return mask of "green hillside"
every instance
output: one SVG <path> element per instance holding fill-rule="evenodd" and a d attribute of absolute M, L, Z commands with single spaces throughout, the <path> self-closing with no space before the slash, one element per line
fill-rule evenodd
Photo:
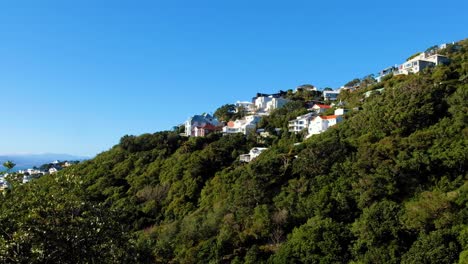
<path fill-rule="evenodd" d="M 204 138 L 187 138 L 170 131 L 134 136 L 124 136 L 117 145 L 93 159 L 64 170 L 57 175 L 45 176 L 28 184 L 15 186 L 0 197 L 0 262 L 5 263 L 468 263 L 468 39 L 441 51 L 451 59 L 450 65 L 426 69 L 421 74 L 389 76 L 377 84 L 365 79 L 358 91 L 340 93 L 340 99 L 348 103 L 347 108 L 360 108 L 345 115 L 345 120 L 322 134 L 312 136 L 301 144 L 301 136 L 284 132 L 266 139 L 258 136 L 212 134 Z M 315 92 L 287 95 L 294 101 L 263 120 L 261 126 L 271 131 L 276 127 L 286 128 L 288 121 L 305 112 L 304 102 L 314 98 Z M 250 163 L 239 162 L 238 156 L 257 146 L 269 147 L 267 151 Z M 368 97 L 363 96 L 366 91 L 382 89 Z"/>

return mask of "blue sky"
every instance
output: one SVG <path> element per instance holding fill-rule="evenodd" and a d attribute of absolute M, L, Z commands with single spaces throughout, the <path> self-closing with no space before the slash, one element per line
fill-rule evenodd
<path fill-rule="evenodd" d="M 310 83 L 322 88 L 327 86 L 335 88 L 356 77 L 361 77 L 402 61 L 414 53 L 433 45 L 462 39 L 468 37 L 468 1 L 336 1 L 238 1 L 86 1 L 24 1 L 0 1 L 0 92 L 1 100 L 0 153 L 40 153 L 49 152 L 91 156 L 115 146 L 122 135 L 149 133 L 169 129 L 194 114 L 214 111 L 218 106 L 238 100 L 248 100 L 258 92 L 271 92 L 296 88 L 299 84 Z"/>

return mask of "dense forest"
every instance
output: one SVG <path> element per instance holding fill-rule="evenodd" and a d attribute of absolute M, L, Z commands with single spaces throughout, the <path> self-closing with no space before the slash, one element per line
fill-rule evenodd
<path fill-rule="evenodd" d="M 301 136 L 284 131 L 269 137 L 213 134 L 203 138 L 182 138 L 176 130 L 136 136 L 124 136 L 117 145 L 93 159 L 23 185 L 15 184 L 0 197 L 0 262 L 7 263 L 468 263 L 468 39 L 440 51 L 451 59 L 450 64 L 426 69 L 418 74 L 388 76 L 378 83 L 367 77 L 359 79 L 361 89 L 340 93 L 339 98 L 350 109 L 357 109 L 345 115 L 345 120 L 327 131 L 303 141 Z M 269 131 L 287 127 L 288 121 L 306 112 L 305 103 L 317 97 L 316 92 L 300 91 L 296 93 L 289 91 L 287 96 L 292 102 L 263 119 L 259 126 Z M 238 157 L 256 146 L 269 147 L 267 151 L 250 163 L 240 163 Z M 381 90 L 366 98 L 363 93 L 377 89 Z"/>

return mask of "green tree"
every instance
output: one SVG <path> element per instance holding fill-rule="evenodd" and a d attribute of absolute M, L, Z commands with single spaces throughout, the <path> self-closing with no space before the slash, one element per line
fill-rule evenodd
<path fill-rule="evenodd" d="M 68 176 L 56 176 L 48 175 L 28 184 L 22 185 L 0 198 L 0 229 L 0 262 L 5 263 L 97 263 L 134 262 L 138 261 L 137 251 L 132 243 L 131 237 L 119 223 L 114 213 L 108 210 L 105 206 L 87 201 L 85 193 L 79 183 L 79 179 Z"/>
<path fill-rule="evenodd" d="M 214 114 L 214 115 L 218 120 L 223 121 L 230 121 L 232 117 L 236 114 L 236 106 L 233 104 L 225 104 L 217 109 Z"/>
<path fill-rule="evenodd" d="M 3 166 L 8 170 L 6 171 L 10 171 L 17 165 L 11 161 L 7 161 L 3 163 Z"/>

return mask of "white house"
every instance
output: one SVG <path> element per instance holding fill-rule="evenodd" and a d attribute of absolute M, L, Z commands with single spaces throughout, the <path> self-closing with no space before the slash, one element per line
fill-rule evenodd
<path fill-rule="evenodd" d="M 57 173 L 59 170 L 57 168 L 53 167 L 51 168 L 47 171 L 51 174 Z"/>
<path fill-rule="evenodd" d="M 296 134 L 303 130 L 308 128 L 309 124 L 312 119 L 312 118 L 317 114 L 313 112 L 303 115 L 299 116 L 294 120 L 289 121 L 289 122 L 288 126 L 289 132 L 296 133 Z"/>
<path fill-rule="evenodd" d="M 345 114 L 349 112 L 350 111 L 349 109 L 337 108 L 336 110 L 335 108 L 334 115 L 340 116 Z"/>
<path fill-rule="evenodd" d="M 255 147 L 250 150 L 249 154 L 244 154 L 240 155 L 240 161 L 249 163 L 250 162 L 256 158 L 263 152 L 269 148 L 267 148 Z"/>
<path fill-rule="evenodd" d="M 185 136 L 196 136 L 194 137 L 204 136 L 209 133 L 216 131 L 218 126 L 219 126 L 219 121 L 214 117 L 208 114 L 204 114 L 202 115 L 196 115 L 188 119 L 185 123 Z"/>
<path fill-rule="evenodd" d="M 316 134 L 319 134 L 325 131 L 330 127 L 342 121 L 342 116 L 335 115 L 332 115 L 328 116 L 318 116 L 312 119 L 312 120 L 309 125 L 308 129 L 308 133 L 307 137 L 309 137 Z"/>
<path fill-rule="evenodd" d="M 255 132 L 256 126 L 261 119 L 261 117 L 256 115 L 251 115 L 237 120 L 228 122 L 227 126 L 223 127 L 222 131 L 226 134 L 241 133 L 245 134 L 245 135 L 251 132 Z"/>
<path fill-rule="evenodd" d="M 336 101 L 340 92 L 341 91 L 338 90 L 334 91 L 323 91 L 323 96 L 324 100 L 329 101 Z"/>
<path fill-rule="evenodd" d="M 433 54 L 424 52 L 407 61 L 399 66 L 397 74 L 403 74 L 407 75 L 410 73 L 417 73 L 423 70 L 428 67 L 436 66 L 441 64 L 445 64 L 449 62 L 449 59 L 445 56 L 437 54 Z"/>
<path fill-rule="evenodd" d="M 255 110 L 255 104 L 251 102 L 247 101 L 237 101 L 235 104 L 236 108 L 236 112 L 240 111 L 244 111 L 245 113 L 250 114 L 254 112 Z"/>
<path fill-rule="evenodd" d="M 286 104 L 290 100 L 283 98 L 279 97 L 279 98 L 272 96 L 261 96 L 256 98 L 255 97 L 255 102 L 254 102 L 257 114 L 263 115 L 267 115 L 268 114 L 272 111 L 276 109 L 280 108 Z"/>

